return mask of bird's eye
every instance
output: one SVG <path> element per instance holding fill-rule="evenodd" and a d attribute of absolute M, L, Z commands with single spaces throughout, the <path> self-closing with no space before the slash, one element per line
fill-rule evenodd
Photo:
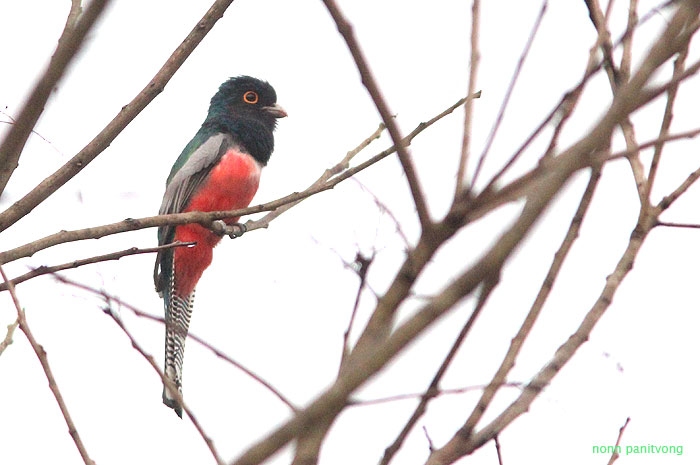
<path fill-rule="evenodd" d="M 247 91 L 243 96 L 243 100 L 247 103 L 251 104 L 255 104 L 259 101 L 259 97 L 257 93 L 253 91 Z"/>

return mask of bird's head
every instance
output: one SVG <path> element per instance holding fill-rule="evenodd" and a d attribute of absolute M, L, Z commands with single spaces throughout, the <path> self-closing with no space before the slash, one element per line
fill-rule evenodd
<path fill-rule="evenodd" d="M 228 134 L 261 164 L 266 165 L 274 149 L 274 140 L 273 133 L 278 118 L 286 117 L 287 113 L 277 102 L 276 92 L 269 83 L 249 76 L 239 76 L 230 79 L 223 83 L 212 99 L 207 117 L 200 131 L 207 133 L 214 133 L 219 132 Z"/>
<path fill-rule="evenodd" d="M 239 76 L 230 79 L 223 83 L 211 101 L 208 119 L 254 120 L 263 123 L 270 131 L 274 130 L 278 118 L 286 117 L 287 113 L 277 102 L 277 97 L 274 88 L 267 82 L 248 76 Z"/>

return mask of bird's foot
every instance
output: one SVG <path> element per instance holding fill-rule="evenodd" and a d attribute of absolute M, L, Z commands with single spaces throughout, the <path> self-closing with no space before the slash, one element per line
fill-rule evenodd
<path fill-rule="evenodd" d="M 240 223 L 234 223 L 230 225 L 226 224 L 223 220 L 217 220 L 212 222 L 211 226 L 211 230 L 216 234 L 220 236 L 228 235 L 232 239 L 242 236 L 247 230 L 246 224 Z"/>

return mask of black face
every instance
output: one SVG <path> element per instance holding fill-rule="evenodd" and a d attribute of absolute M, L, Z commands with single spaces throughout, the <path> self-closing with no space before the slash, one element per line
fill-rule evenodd
<path fill-rule="evenodd" d="M 212 97 L 210 112 L 225 117 L 251 118 L 262 121 L 271 129 L 275 128 L 277 118 L 287 116 L 281 108 L 276 106 L 277 96 L 272 86 L 268 83 L 249 76 L 240 76 L 229 79 L 221 85 L 218 92 Z"/>
<path fill-rule="evenodd" d="M 274 140 L 273 133 L 278 118 L 288 116 L 283 108 L 276 103 L 277 96 L 275 90 L 266 82 L 247 76 L 239 76 L 224 82 L 212 99 L 207 117 L 200 130 L 205 132 L 207 137 L 214 133 L 223 133 L 228 134 L 246 151 L 250 154 L 263 166 L 267 163 L 274 149 Z"/>

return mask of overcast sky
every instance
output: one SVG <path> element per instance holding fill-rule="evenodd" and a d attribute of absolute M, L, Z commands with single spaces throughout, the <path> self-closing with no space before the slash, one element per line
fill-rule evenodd
<path fill-rule="evenodd" d="M 171 165 L 204 119 L 210 98 L 226 78 L 245 73 L 271 82 L 289 116 L 278 123 L 275 152 L 264 172 L 254 205 L 304 188 L 375 130 L 380 120 L 330 16 L 320 1 L 237 0 L 153 103 L 91 165 L 0 238 L 1 251 L 64 229 L 75 229 L 157 214 Z M 333 381 L 359 280 L 345 265 L 359 252 L 377 255 L 368 283 L 381 295 L 404 256 L 405 245 L 392 218 L 376 207 L 374 195 L 390 210 L 411 242 L 419 233 L 413 205 L 398 163 L 391 157 L 352 180 L 300 204 L 264 229 L 236 241 L 224 240 L 198 287 L 191 330 L 269 381 L 301 407 Z M 632 417 L 622 444 L 684 445 L 683 456 L 624 456 L 619 463 L 698 463 L 697 377 L 700 240 L 695 230 L 659 229 L 651 234 L 633 270 L 590 340 L 527 412 L 500 438 L 505 463 L 580 464 L 608 462 L 591 452 L 593 445 L 613 444 L 626 417 Z M 161 403 L 161 380 L 102 309 L 101 299 L 43 277 L 18 286 L 18 294 L 36 338 L 45 347 L 58 384 L 91 457 L 100 465 L 127 463 L 213 463 L 210 452 L 187 418 L 183 422 Z M 3 211 L 87 144 L 148 82 L 205 12 L 210 1 L 114 2 L 86 40 L 85 47 L 55 91 L 0 202 Z M 339 1 L 355 30 L 383 92 L 405 134 L 466 94 L 469 58 L 470 1 Z M 574 329 L 596 298 L 625 247 L 637 218 L 638 199 L 627 163 L 609 163 L 579 241 L 509 380 L 527 382 Z M 578 174 L 506 267 L 500 286 L 443 383 L 447 389 L 488 383 L 530 306 L 588 179 Z M 596 35 L 583 2 L 551 1 L 484 173 L 494 173 L 581 76 Z M 81 461 L 34 353 L 18 329 L 13 344 L 0 357 L 0 464 L 77 463 Z M 286 406 L 251 379 L 190 340 L 184 364 L 184 397 L 225 459 L 231 460 L 290 414 Z M 55 49 L 70 1 L 0 2 L 0 122 L 18 114 L 25 97 Z M 475 102 L 474 152 L 480 154 L 541 3 L 498 0 L 482 4 L 480 88 L 483 97 Z M 403 425 L 417 400 L 351 408 L 338 419 L 322 452 L 321 464 L 375 464 Z M 355 396 L 362 399 L 421 392 L 473 308 L 469 298 Z M 464 114 L 457 112 L 417 138 L 411 148 L 435 218 L 450 206 Z M 152 288 L 153 255 L 139 255 L 66 272 L 66 276 L 115 295 L 145 312 L 162 315 L 162 302 Z M 435 257 L 436 267 L 420 279 L 417 290 L 429 296 L 475 259 L 518 211 L 516 204 L 499 210 Z M 474 392 L 437 399 L 393 463 L 423 464 L 429 452 L 422 425 L 437 447 L 443 445 L 465 420 L 479 394 Z M 129 248 L 155 246 L 156 230 L 142 230 L 83 243 L 62 245 L 4 267 L 12 277 L 30 268 Z M 697 141 L 687 141 L 668 147 L 652 199 L 658 201 L 699 165 Z M 590 87 L 560 144 L 565 147 L 590 129 L 610 100 L 609 84 L 602 74 Z M 115 307 L 140 344 L 162 365 L 163 326 Z M 673 128 L 678 131 L 697 127 L 697 85 L 691 83 L 680 96 Z M 664 218 L 700 224 L 700 189 L 696 185 Z M 636 63 L 670 15 L 657 13 L 638 33 L 635 46 Z M 17 315 L 6 292 L 0 298 L 0 340 Z M 641 115 L 636 122 L 640 142 L 655 138 L 660 119 Z M 491 443 L 464 461 L 480 465 L 498 463 Z M 375 305 L 369 291 L 363 295 L 355 337 Z M 504 389 L 485 419 L 491 418 L 520 391 Z M 611 28 L 619 33 L 626 22 L 625 2 L 617 2 Z M 386 133 L 359 158 L 363 160 L 390 145 Z M 542 152 L 542 140 L 515 172 L 523 172 Z M 287 449 L 269 463 L 288 463 L 291 451 Z M 655 3 L 641 1 L 639 13 L 647 13 Z M 410 303 L 401 310 L 403 318 L 417 307 Z M 0 123 L 0 137 L 9 127 Z"/>

